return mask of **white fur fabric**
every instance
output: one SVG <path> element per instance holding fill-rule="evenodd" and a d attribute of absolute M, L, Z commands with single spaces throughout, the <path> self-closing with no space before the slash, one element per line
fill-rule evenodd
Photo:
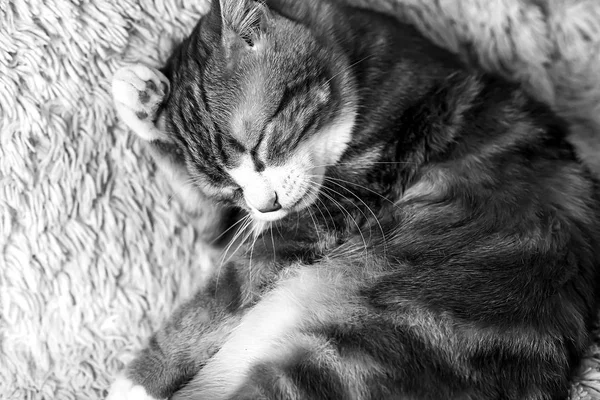
<path fill-rule="evenodd" d="M 125 61 L 142 61 L 158 66 L 172 47 L 172 42 L 185 36 L 208 6 L 207 0 L 0 0 L 0 399 L 102 399 L 112 376 L 178 302 L 190 295 L 210 261 L 202 236 L 210 227 L 210 215 L 189 217 L 171 197 L 167 182 L 159 175 L 141 146 L 116 118 L 109 92 L 109 81 L 115 69 Z M 538 97 L 550 103 L 576 126 L 574 139 L 591 165 L 600 167 L 600 4 L 597 0 L 351 0 L 377 6 L 417 23 L 432 39 L 454 51 L 478 60 L 487 68 L 521 81 Z M 592 347 L 573 387 L 571 399 L 600 399 L 600 348 Z"/>

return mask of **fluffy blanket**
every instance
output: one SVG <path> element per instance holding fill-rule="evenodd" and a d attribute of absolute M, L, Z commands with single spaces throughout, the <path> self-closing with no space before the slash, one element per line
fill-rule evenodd
<path fill-rule="evenodd" d="M 110 379 L 175 305 L 190 295 L 211 259 L 202 239 L 210 229 L 210 215 L 188 216 L 171 196 L 167 185 L 139 144 L 116 119 L 109 91 L 109 80 L 120 63 L 141 60 L 158 66 L 178 39 L 184 36 L 208 7 L 207 0 L 0 0 L 0 399 L 102 399 Z M 600 172 L 600 4 L 597 0 L 351 0 L 369 4 L 416 23 L 431 39 L 491 70 L 522 82 L 535 96 L 551 104 L 573 124 L 574 138 L 586 160 Z M 571 399 L 600 399 L 600 350 L 596 341 L 573 384 Z"/>

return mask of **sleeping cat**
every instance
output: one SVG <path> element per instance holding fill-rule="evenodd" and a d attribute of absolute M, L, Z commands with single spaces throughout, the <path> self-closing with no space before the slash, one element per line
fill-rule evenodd
<path fill-rule="evenodd" d="M 207 197 L 238 218 L 230 226 L 230 245 L 210 280 L 158 331 L 111 389 L 109 399 L 565 399 L 570 375 L 582 354 L 597 307 L 600 271 L 600 199 L 598 186 L 564 139 L 568 127 L 549 110 L 506 81 L 471 70 L 450 54 L 426 41 L 415 29 L 383 15 L 323 0 L 271 0 L 214 0 L 210 11 L 175 51 L 162 72 L 139 64 L 118 70 L 112 84 L 120 118 L 145 142 L 190 206 L 203 206 Z"/>

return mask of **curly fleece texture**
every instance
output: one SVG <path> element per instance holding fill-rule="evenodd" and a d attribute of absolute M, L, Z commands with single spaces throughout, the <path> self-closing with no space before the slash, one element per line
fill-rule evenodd
<path fill-rule="evenodd" d="M 176 305 L 190 295 L 211 261 L 203 238 L 210 233 L 211 215 L 187 215 L 139 144 L 116 118 L 108 86 L 113 72 L 125 62 L 141 61 L 157 66 L 166 58 L 173 43 L 185 36 L 209 6 L 206 0 L 0 0 L 0 399 L 97 399 L 103 397 L 113 375 Z M 492 70 L 522 82 L 534 95 L 550 104 L 573 123 L 574 139 L 587 161 L 600 172 L 600 3 L 596 0 L 350 0 L 374 6 L 416 23 L 432 40 Z M 600 399 L 600 350 L 596 340 L 574 383 L 571 399 Z"/>

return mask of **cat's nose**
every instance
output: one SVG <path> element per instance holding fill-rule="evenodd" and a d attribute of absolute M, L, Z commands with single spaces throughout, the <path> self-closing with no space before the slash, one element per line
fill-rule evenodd
<path fill-rule="evenodd" d="M 243 188 L 244 197 L 247 204 L 253 209 L 261 213 L 271 213 L 280 210 L 282 207 L 279 202 L 277 192 L 269 187 L 269 185 L 263 184 L 261 186 L 261 182 L 257 182 L 254 184 L 250 184 Z"/>
<path fill-rule="evenodd" d="M 281 209 L 282 207 L 278 200 L 277 192 L 273 192 L 273 194 L 271 198 L 262 205 L 260 207 L 256 207 L 257 210 L 262 213 L 268 213 L 277 211 Z"/>

